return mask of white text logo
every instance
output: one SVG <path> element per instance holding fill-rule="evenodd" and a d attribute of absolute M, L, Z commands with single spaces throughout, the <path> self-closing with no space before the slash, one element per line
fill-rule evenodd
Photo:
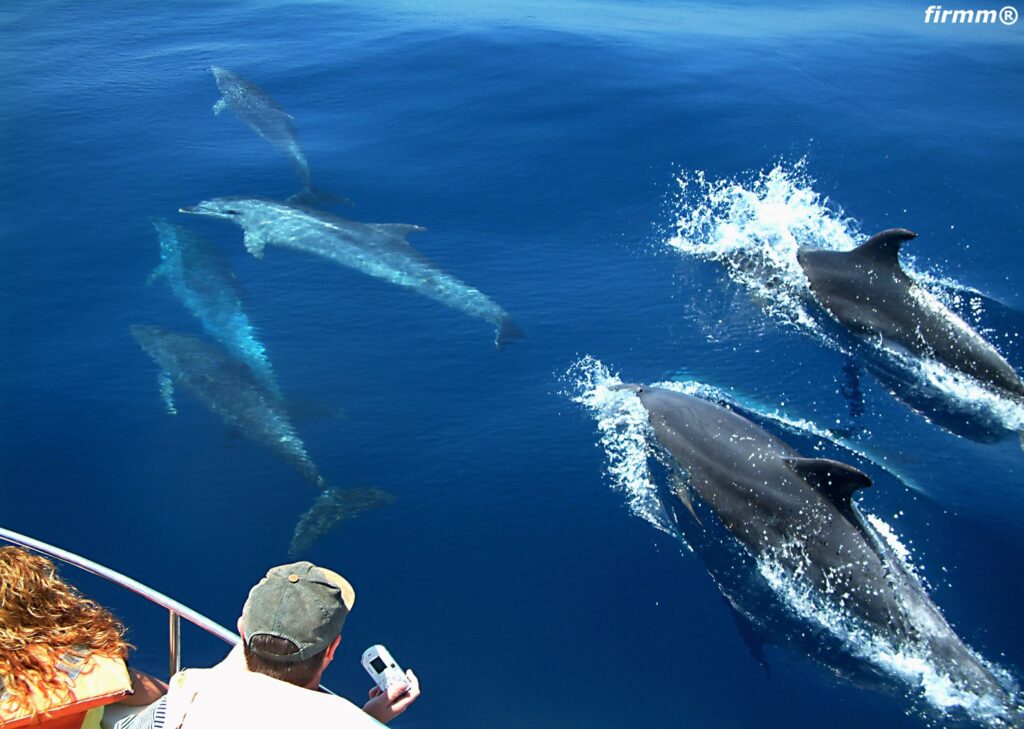
<path fill-rule="evenodd" d="M 1005 6 L 999 10 L 990 9 L 986 10 L 954 9 L 945 9 L 939 5 L 930 5 L 925 11 L 924 22 L 928 24 L 994 24 L 998 22 L 1007 25 L 1014 25 L 1018 19 L 1018 10 L 1012 6 Z"/>

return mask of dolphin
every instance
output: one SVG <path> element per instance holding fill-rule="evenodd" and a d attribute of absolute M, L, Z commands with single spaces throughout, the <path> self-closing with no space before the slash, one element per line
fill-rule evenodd
<path fill-rule="evenodd" d="M 872 486 L 869 477 L 852 466 L 830 459 L 806 458 L 778 438 L 737 413 L 702 399 L 670 390 L 636 385 L 619 385 L 635 393 L 646 410 L 660 452 L 677 474 L 674 491 L 694 517 L 693 492 L 722 526 L 759 563 L 772 564 L 842 614 L 900 646 L 911 646 L 958 688 L 996 701 L 1008 711 L 1018 703 L 956 634 L 920 584 L 862 516 L 850 498 L 857 490 Z"/>
<path fill-rule="evenodd" d="M 878 343 L 888 349 L 926 359 L 932 359 L 997 391 L 1019 398 L 1024 397 L 1024 381 L 990 343 L 908 276 L 899 263 L 899 252 L 903 243 L 918 235 L 904 228 L 881 231 L 853 250 L 845 252 L 801 248 L 796 255 L 808 280 L 815 299 L 828 313 L 860 339 Z"/>
<path fill-rule="evenodd" d="M 279 397 L 268 391 L 264 384 L 248 365 L 234 358 L 221 348 L 195 337 L 152 326 L 136 325 L 131 327 L 131 333 L 141 347 L 161 368 L 159 379 L 161 393 L 170 412 L 176 412 L 173 399 L 174 383 L 180 384 L 191 392 L 211 410 L 221 416 L 226 425 L 274 452 L 293 467 L 306 479 L 320 488 L 325 488 L 325 483 L 291 423 Z"/>
<path fill-rule="evenodd" d="M 500 349 L 509 341 L 521 337 L 522 333 L 502 307 L 483 293 L 443 271 L 408 243 L 405 236 L 427 230 L 419 226 L 404 224 L 370 224 L 353 221 L 303 207 L 259 198 L 229 197 L 208 200 L 191 207 L 182 207 L 179 212 L 211 216 L 232 221 L 243 228 L 245 248 L 256 258 L 262 258 L 265 246 L 270 244 L 318 255 L 385 281 L 408 288 L 466 314 L 492 323 L 496 328 L 495 344 Z"/>
<path fill-rule="evenodd" d="M 242 303 L 242 291 L 236 277 L 213 245 L 182 227 L 160 219 L 153 221 L 160 245 L 161 263 L 149 278 L 150 282 L 161 277 L 166 280 L 177 298 L 201 323 L 205 331 L 227 349 L 229 353 L 246 365 L 276 400 L 283 399 L 264 345 L 259 339 Z"/>
<path fill-rule="evenodd" d="M 298 143 L 292 116 L 281 109 L 273 99 L 256 85 L 240 77 L 230 70 L 215 66 L 210 68 L 222 97 L 214 104 L 213 111 L 216 116 L 229 108 L 237 117 L 286 156 L 291 163 L 303 186 L 303 190 L 292 198 L 296 202 L 314 202 L 319 200 L 348 203 L 347 199 L 318 193 L 312 187 L 308 163 Z"/>
<path fill-rule="evenodd" d="M 320 490 L 312 505 L 300 518 L 295 528 L 291 548 L 293 554 L 309 549 L 314 541 L 341 521 L 365 511 L 392 503 L 395 497 L 375 487 L 337 489 L 327 487 L 283 409 L 280 399 L 270 392 L 246 364 L 234 359 L 220 348 L 189 335 L 168 331 L 154 326 L 134 325 L 130 331 L 142 348 L 162 368 L 159 380 L 161 393 L 170 412 L 176 412 L 172 399 L 174 383 L 180 383 L 213 411 L 221 416 L 226 424 L 255 442 L 272 450 Z"/>

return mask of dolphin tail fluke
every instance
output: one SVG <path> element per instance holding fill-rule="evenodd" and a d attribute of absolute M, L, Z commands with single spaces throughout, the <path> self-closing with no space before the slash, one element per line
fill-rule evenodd
<path fill-rule="evenodd" d="M 291 205 L 304 205 L 308 206 L 319 205 L 343 205 L 352 206 L 353 202 L 347 197 L 326 192 L 310 187 L 305 187 L 304 189 L 288 198 L 286 202 Z"/>
<path fill-rule="evenodd" d="M 295 528 L 289 551 L 294 556 L 308 551 L 314 542 L 340 522 L 354 517 L 362 512 L 394 503 L 394 496 L 382 490 L 372 487 L 344 489 L 325 488 L 313 503 L 312 507 L 301 516 Z"/>
<path fill-rule="evenodd" d="M 495 343 L 496 348 L 500 351 L 510 342 L 525 337 L 524 333 L 508 315 L 503 315 L 498 324 L 496 332 Z"/>

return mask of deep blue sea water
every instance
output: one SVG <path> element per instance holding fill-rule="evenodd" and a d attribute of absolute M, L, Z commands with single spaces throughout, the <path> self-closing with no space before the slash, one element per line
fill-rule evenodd
<path fill-rule="evenodd" d="M 767 647 L 768 672 L 752 659 L 701 559 L 628 508 L 629 488 L 617 488 L 592 414 L 571 399 L 580 389 L 569 367 L 588 354 L 630 381 L 691 380 L 713 385 L 823 429 L 847 420 L 842 353 L 788 319 L 718 255 L 731 240 L 755 249 L 795 226 L 817 244 L 843 245 L 845 235 L 908 226 L 921 236 L 907 247 L 914 269 L 948 291 L 971 287 L 962 315 L 987 334 L 1019 370 L 1024 366 L 1024 38 L 1022 25 L 925 25 L 925 3 L 491 2 L 28 3 L 17 0 L 0 8 L 0 268 L 0 524 L 87 555 L 164 591 L 231 627 L 249 588 L 270 565 L 287 561 L 292 529 L 316 492 L 271 451 L 226 433 L 223 421 L 180 387 L 177 416 L 168 416 L 157 390 L 158 368 L 128 333 L 132 324 L 153 324 L 202 336 L 200 327 L 162 281 L 146 282 L 160 258 L 152 218 L 169 218 L 215 243 L 245 291 L 244 302 L 285 394 L 343 415 L 293 418 L 310 455 L 332 486 L 374 485 L 395 495 L 395 503 L 341 524 L 304 555 L 348 575 L 360 595 L 326 685 L 357 700 L 370 685 L 357 660 L 365 646 L 381 641 L 422 679 L 424 696 L 395 724 L 408 727 L 915 726 L 938 719 L 900 689 L 877 691 L 850 684 L 788 649 Z M 951 433 L 900 403 L 866 372 L 859 460 L 813 437 L 777 431 L 804 451 L 820 447 L 865 469 L 877 482 L 859 503 L 893 527 L 949 621 L 973 648 L 1020 680 L 1024 675 L 1024 635 L 1019 622 L 1024 552 L 1024 452 L 1010 429 L 985 442 Z M 292 115 L 316 185 L 356 202 L 332 211 L 359 221 L 422 224 L 413 245 L 506 308 L 527 335 L 498 353 L 490 326 L 415 294 L 314 257 L 271 246 L 261 261 L 246 253 L 237 226 L 178 214 L 178 208 L 224 194 L 285 198 L 299 188 L 286 159 L 229 112 L 215 116 L 214 64 L 256 83 Z M 126 619 L 141 668 L 164 671 L 165 618 L 156 610 L 86 577 L 78 582 Z M 208 666 L 223 652 L 215 642 L 186 632 L 186 663 Z"/>

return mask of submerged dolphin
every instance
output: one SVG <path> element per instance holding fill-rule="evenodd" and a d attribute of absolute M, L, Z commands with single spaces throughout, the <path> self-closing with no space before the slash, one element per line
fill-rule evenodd
<path fill-rule="evenodd" d="M 131 328 L 132 334 L 141 347 L 161 367 L 160 388 L 168 408 L 175 413 L 172 397 L 174 382 L 180 383 L 232 427 L 255 442 L 268 448 L 294 467 L 301 475 L 321 490 L 310 508 L 301 517 L 295 528 L 290 550 L 293 554 L 307 550 L 315 540 L 341 521 L 367 510 L 392 503 L 395 499 L 386 492 L 373 487 L 341 489 L 328 488 L 308 454 L 304 444 L 289 421 L 279 398 L 269 391 L 247 365 L 234 359 L 218 347 L 191 336 L 169 331 L 153 326 L 136 325 Z"/>
<path fill-rule="evenodd" d="M 222 418 L 226 424 L 260 445 L 265 446 L 291 465 L 305 478 L 322 489 L 325 483 L 291 423 L 279 397 L 270 392 L 249 367 L 218 347 L 195 337 L 152 326 L 135 325 L 130 331 L 142 349 L 160 366 L 160 389 L 169 411 L 176 412 L 172 397 L 175 382 L 182 385 Z"/>
<path fill-rule="evenodd" d="M 995 348 L 906 274 L 900 264 L 898 254 L 903 243 L 916 237 L 916 233 L 903 229 L 893 229 L 878 233 L 856 249 L 846 252 L 801 248 L 798 252 L 798 260 L 808 279 L 815 298 L 832 316 L 859 338 L 878 342 L 887 348 L 910 353 L 919 358 L 933 359 L 950 368 L 974 378 L 991 388 L 1019 397 L 1024 397 L 1024 382 Z"/>
<path fill-rule="evenodd" d="M 150 281 L 162 276 L 166 280 L 177 298 L 202 324 L 205 331 L 224 346 L 236 358 L 245 364 L 278 401 L 282 399 L 278 384 L 265 350 L 242 305 L 242 292 L 236 278 L 214 246 L 186 229 L 163 220 L 153 220 L 160 245 L 161 263 L 150 277 Z"/>
<path fill-rule="evenodd" d="M 356 222 L 310 209 L 263 199 L 233 197 L 208 200 L 191 207 L 180 208 L 180 212 L 212 216 L 235 222 L 244 230 L 244 246 L 255 257 L 262 258 L 265 245 L 269 244 L 312 253 L 397 285 L 408 288 L 468 315 L 486 320 L 496 326 L 495 344 L 500 349 L 509 341 L 521 337 L 522 333 L 502 307 L 483 293 L 446 273 L 408 243 L 406 235 L 426 230 L 419 226 L 403 224 L 369 224 Z"/>
<path fill-rule="evenodd" d="M 1017 702 L 955 633 L 914 576 L 895 557 L 850 501 L 855 490 L 871 486 L 870 479 L 857 469 L 837 461 L 802 457 L 784 442 L 738 414 L 702 399 L 669 390 L 622 384 L 637 395 L 646 410 L 658 444 L 687 479 L 677 481 L 676 494 L 696 517 L 690 493 L 691 488 L 727 531 L 757 560 L 771 563 L 837 610 L 879 635 L 927 654 L 930 663 L 958 688 L 995 701 L 1007 711 Z"/>
<path fill-rule="evenodd" d="M 241 120 L 288 158 L 302 183 L 304 189 L 292 198 L 296 201 L 314 202 L 319 198 L 325 197 L 314 191 L 311 182 L 308 162 L 298 144 L 292 116 L 283 111 L 270 96 L 254 84 L 240 77 L 230 70 L 214 66 L 210 70 L 222 95 L 212 108 L 217 116 L 229 108 Z M 339 202 L 349 202 L 343 198 L 335 198 Z"/>

